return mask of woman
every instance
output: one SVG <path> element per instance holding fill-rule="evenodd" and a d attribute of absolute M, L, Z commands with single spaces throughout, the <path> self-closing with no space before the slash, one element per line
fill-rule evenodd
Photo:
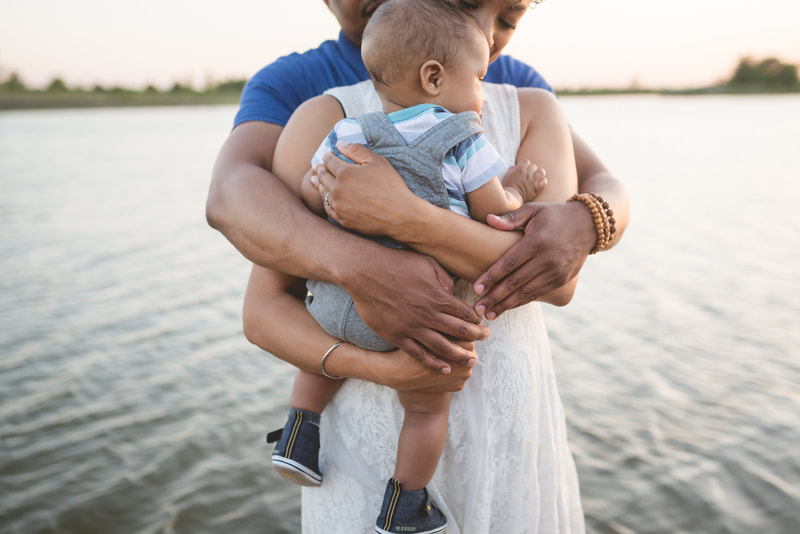
<path fill-rule="evenodd" d="M 563 413 L 557 391 L 544 325 L 538 303 L 507 312 L 491 325 L 492 336 L 478 347 L 479 361 L 463 391 L 453 398 L 448 443 L 430 492 L 451 520 L 449 532 L 583 532 L 583 520 L 574 465 L 566 443 Z M 401 388 L 435 385 L 439 389 L 458 388 L 471 371 L 455 365 L 449 383 L 442 383 L 439 376 L 398 351 L 387 358 L 345 344 L 326 362 L 327 372 L 365 380 L 348 380 L 326 411 L 322 437 L 321 465 L 327 481 L 321 488 L 303 491 L 303 532 L 371 532 L 387 472 L 391 474 L 402 411 L 392 390 L 377 384 Z M 319 373 L 319 357 L 335 340 L 323 332 L 304 309 L 302 284 L 286 275 L 254 268 L 245 305 L 248 337 L 270 352 L 302 368 Z M 575 191 L 574 170 L 564 166 L 565 158 L 538 152 L 519 135 L 537 123 L 529 114 L 531 94 L 519 93 L 507 86 L 488 86 L 484 125 L 489 138 L 507 160 L 532 159 L 549 170 L 552 181 L 545 194 L 562 201 Z M 275 174 L 296 175 L 333 124 L 343 116 L 375 109 L 366 85 L 334 91 L 336 98 L 320 97 L 301 107 L 287 126 L 275 153 Z M 414 243 L 415 248 L 431 254 L 453 273 L 472 280 L 517 239 L 514 233 L 499 233 L 479 225 L 456 256 L 442 252 L 434 245 L 446 232 L 446 228 L 430 228 L 431 241 Z M 495 19 L 487 35 L 494 58 L 503 49 L 523 11 L 509 11 L 509 6 L 527 8 L 529 1 L 493 0 L 476 9 L 476 15 Z M 290 145 L 295 152 L 305 142 L 308 157 L 290 161 L 281 158 Z M 399 193 L 397 204 L 411 211 L 416 201 Z M 572 153 L 568 138 L 561 147 L 561 155 Z M 507 21 L 508 13 L 517 13 L 512 25 Z M 554 180 L 562 176 L 568 186 Z"/>

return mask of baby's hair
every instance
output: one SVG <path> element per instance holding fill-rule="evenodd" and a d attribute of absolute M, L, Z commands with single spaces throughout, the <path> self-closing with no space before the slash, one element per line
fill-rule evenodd
<path fill-rule="evenodd" d="M 481 31 L 475 18 L 446 0 L 387 0 L 373 14 L 366 27 L 362 42 L 362 54 L 365 65 L 374 83 L 389 86 L 410 69 L 420 67 L 425 60 L 432 59 L 446 66 L 458 56 L 473 37 L 472 31 Z"/>

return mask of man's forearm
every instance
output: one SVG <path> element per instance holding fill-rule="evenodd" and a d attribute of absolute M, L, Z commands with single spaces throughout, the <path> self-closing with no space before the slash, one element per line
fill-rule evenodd
<path fill-rule="evenodd" d="M 603 250 L 608 250 L 616 245 L 627 227 L 629 219 L 629 198 L 626 190 L 622 183 L 607 171 L 603 171 L 590 176 L 583 180 L 579 180 L 579 191 L 582 193 L 594 193 L 601 196 L 609 205 L 613 212 L 613 216 L 615 220 L 615 232 L 612 239 Z"/>
<path fill-rule="evenodd" d="M 578 173 L 578 188 L 580 193 L 594 193 L 600 195 L 608 204 L 613 211 L 615 222 L 615 230 L 614 237 L 603 250 L 607 250 L 613 247 L 618 243 L 628 224 L 629 218 L 629 200 L 627 192 L 622 182 L 615 178 L 584 141 L 573 131 L 572 136 L 576 159 L 576 165 Z"/>
<path fill-rule="evenodd" d="M 276 177 L 262 168 L 248 164 L 241 164 L 223 176 L 214 176 L 207 206 L 209 224 L 220 231 L 247 259 L 260 266 L 281 271 L 295 276 L 340 284 L 353 249 L 367 247 L 371 244 L 337 228 L 309 211 L 295 195 Z"/>

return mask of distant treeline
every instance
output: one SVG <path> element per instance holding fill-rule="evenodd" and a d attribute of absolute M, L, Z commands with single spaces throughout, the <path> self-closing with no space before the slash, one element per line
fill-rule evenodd
<path fill-rule="evenodd" d="M 236 103 L 247 80 L 237 79 L 210 84 L 202 91 L 176 82 L 168 90 L 160 90 L 152 85 L 140 90 L 116 86 L 108 88 L 97 85 L 90 89 L 67 86 L 60 77 L 53 79 L 45 89 L 29 88 L 15 71 L 0 79 L 0 109 L 16 109 L 74 107 L 226 104 Z M 562 89 L 557 91 L 561 95 L 580 94 L 614 94 L 637 93 L 682 94 L 769 93 L 800 92 L 800 83 L 797 65 L 784 63 L 780 60 L 772 57 L 761 60 L 746 57 L 741 60 L 729 79 L 708 87 L 673 90 L 635 88 L 621 89 Z"/>
<path fill-rule="evenodd" d="M 228 80 L 212 84 L 201 90 L 176 82 L 169 89 L 161 90 L 152 85 L 140 90 L 118 86 L 108 87 L 97 85 L 90 89 L 69 86 L 60 78 L 55 78 L 43 89 L 30 88 L 16 72 L 12 72 L 4 79 L 0 79 L 0 109 L 15 109 L 79 107 L 181 105 L 226 104 L 236 103 L 247 80 Z"/>
<path fill-rule="evenodd" d="M 733 75 L 726 85 L 733 88 L 756 89 L 761 88 L 791 91 L 800 89 L 800 83 L 798 79 L 798 69 L 797 65 L 783 63 L 775 58 L 768 58 L 759 62 L 749 58 L 744 58 L 740 62 Z"/>
<path fill-rule="evenodd" d="M 135 92 L 151 94 L 171 94 L 192 93 L 199 94 L 208 92 L 215 93 L 240 93 L 247 80 L 229 80 L 210 85 L 201 91 L 196 90 L 189 85 L 183 85 L 176 82 L 170 89 L 162 91 L 150 84 L 143 90 L 138 90 L 116 86 L 108 88 L 96 84 L 92 89 L 76 88 L 70 88 L 59 78 L 54 78 L 45 89 L 39 89 L 29 88 L 16 72 L 11 72 L 0 84 L 0 90 L 14 92 L 33 92 L 54 93 L 79 92 L 100 94 L 105 93 L 126 93 Z"/>
<path fill-rule="evenodd" d="M 669 94 L 737 94 L 760 93 L 789 93 L 800 92 L 800 81 L 798 77 L 798 65 L 784 63 L 780 60 L 772 57 L 761 60 L 756 60 L 749 57 L 741 58 L 737 67 L 729 78 L 711 86 L 695 88 L 677 89 L 648 89 L 635 87 L 623 89 L 588 89 L 576 90 L 566 89 L 557 91 L 561 95 L 580 94 L 619 94 L 642 93 Z"/>

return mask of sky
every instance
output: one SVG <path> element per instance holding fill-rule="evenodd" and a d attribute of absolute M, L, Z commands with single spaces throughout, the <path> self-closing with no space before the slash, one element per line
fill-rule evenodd
<path fill-rule="evenodd" d="M 321 0 L 140 0 L 134 3 L 117 0 L 26 0 L 0 0 L 0 80 L 17 71 L 27 85 L 41 87 L 57 76 L 71 86 L 118 85 L 143 89 L 148 83 L 164 89 L 177 82 L 201 87 L 210 82 L 248 77 L 274 59 L 291 52 L 305 50 L 338 35 L 338 25 Z M 761 59 L 772 55 L 786 62 L 800 65 L 800 0 L 677 0 L 657 2 L 650 0 L 547 0 L 525 15 L 506 52 L 536 67 L 555 88 L 629 87 L 674 88 L 707 86 L 729 77 L 743 56 Z"/>

